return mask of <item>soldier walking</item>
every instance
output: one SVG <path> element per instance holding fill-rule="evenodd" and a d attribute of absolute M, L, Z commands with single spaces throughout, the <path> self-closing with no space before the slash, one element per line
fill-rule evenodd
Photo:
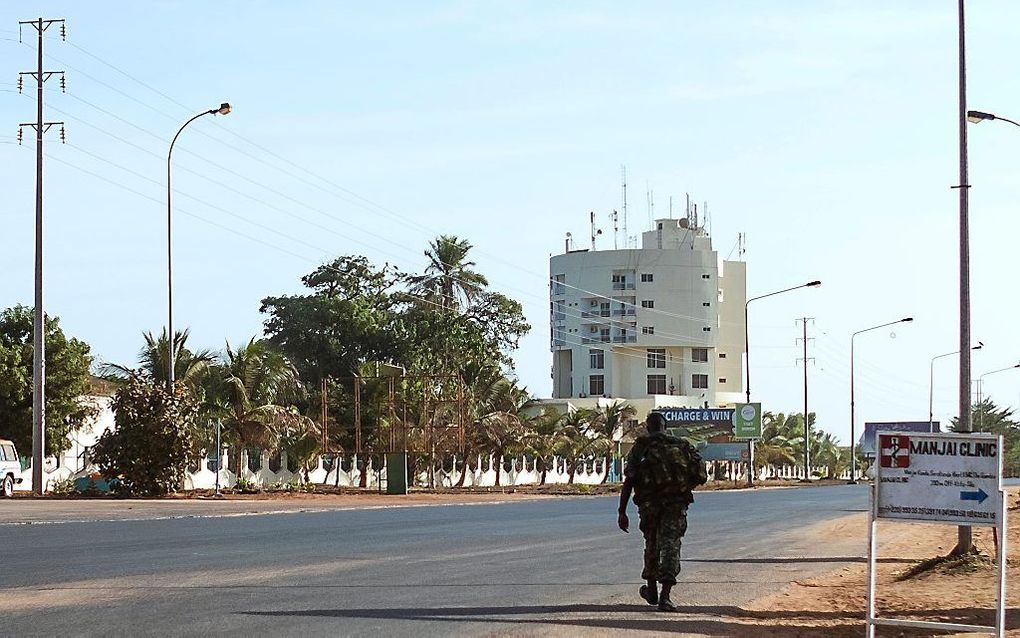
<path fill-rule="evenodd" d="M 651 605 L 657 605 L 660 611 L 676 612 L 676 607 L 669 597 L 680 569 L 680 554 L 682 538 L 687 529 L 687 508 L 694 500 L 691 490 L 707 481 L 705 466 L 699 454 L 687 441 L 668 435 L 665 431 L 666 421 L 662 414 L 652 412 L 646 418 L 647 435 L 638 437 L 627 458 L 618 514 L 618 526 L 625 532 L 629 532 L 629 521 L 626 510 L 631 494 L 638 509 L 640 522 L 639 527 L 645 539 L 643 578 L 647 583 L 638 590 L 642 598 Z"/>

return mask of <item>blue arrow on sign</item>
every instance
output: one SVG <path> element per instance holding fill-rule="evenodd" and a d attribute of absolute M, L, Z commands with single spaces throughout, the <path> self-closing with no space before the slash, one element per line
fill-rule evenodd
<path fill-rule="evenodd" d="M 979 488 L 977 491 L 960 491 L 960 498 L 965 501 L 970 500 L 978 501 L 979 504 L 984 502 L 989 496 L 984 490 Z"/>

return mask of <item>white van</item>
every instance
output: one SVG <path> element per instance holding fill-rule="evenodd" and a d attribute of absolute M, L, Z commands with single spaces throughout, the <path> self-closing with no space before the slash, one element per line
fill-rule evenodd
<path fill-rule="evenodd" d="M 20 477 L 21 467 L 20 461 L 15 447 L 12 441 L 0 439 L 0 496 L 7 498 L 13 497 L 14 486 L 23 482 Z"/>

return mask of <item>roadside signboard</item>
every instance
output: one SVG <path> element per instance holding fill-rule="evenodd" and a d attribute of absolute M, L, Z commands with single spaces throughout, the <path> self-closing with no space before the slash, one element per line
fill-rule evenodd
<path fill-rule="evenodd" d="M 881 518 L 964 523 L 970 525 L 997 526 L 1001 515 L 1001 442 L 996 435 L 980 433 L 928 433 L 898 432 L 878 434 L 877 486 L 878 490 L 877 517 Z"/>
<path fill-rule="evenodd" d="M 733 435 L 734 439 L 743 440 L 756 440 L 761 438 L 762 432 L 762 412 L 760 403 L 745 403 L 743 404 L 736 404 L 733 416 L 733 420 L 734 430 Z"/>
<path fill-rule="evenodd" d="M 938 421 L 931 422 L 925 421 L 900 421 L 898 422 L 866 422 L 864 430 L 860 440 L 861 454 L 867 458 L 874 458 L 876 454 L 876 433 L 881 432 L 903 432 L 936 433 L 940 432 L 940 425 Z"/>
<path fill-rule="evenodd" d="M 704 461 L 729 461 L 746 463 L 749 458 L 749 449 L 747 444 L 743 442 L 735 443 L 705 443 L 697 446 L 699 453 Z"/>
<path fill-rule="evenodd" d="M 1005 631 L 1007 534 L 1006 502 L 1002 488 L 1002 436 L 984 433 L 939 433 L 904 431 L 887 432 L 879 430 L 877 437 L 876 479 L 872 489 L 869 541 L 867 636 L 874 637 L 876 625 L 967 632 L 991 633 L 1001 638 Z M 876 607 L 876 562 L 878 523 L 879 519 L 887 519 L 958 524 L 970 526 L 993 526 L 997 529 L 998 547 L 997 565 L 998 569 L 997 602 L 994 627 L 898 618 L 879 618 Z"/>
<path fill-rule="evenodd" d="M 702 423 L 711 423 L 733 425 L 734 413 L 734 408 L 659 408 L 652 411 L 661 413 L 670 426 Z"/>

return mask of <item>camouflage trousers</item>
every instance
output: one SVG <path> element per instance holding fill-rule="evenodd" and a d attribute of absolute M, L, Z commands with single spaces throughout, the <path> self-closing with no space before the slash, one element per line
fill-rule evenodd
<path fill-rule="evenodd" d="M 680 558 L 682 539 L 687 530 L 687 505 L 675 504 L 663 504 L 652 507 L 639 507 L 640 529 L 645 539 L 644 562 L 642 580 L 654 580 L 664 584 L 675 584 L 680 570 Z"/>

